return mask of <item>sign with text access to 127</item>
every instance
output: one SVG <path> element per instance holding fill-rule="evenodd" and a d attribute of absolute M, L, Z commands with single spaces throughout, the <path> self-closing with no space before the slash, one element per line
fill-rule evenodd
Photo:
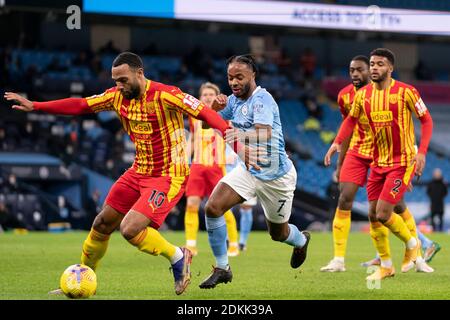
<path fill-rule="evenodd" d="M 204 21 L 300 27 L 351 30 L 441 35 L 450 36 L 450 12 L 383 8 L 374 5 L 366 7 L 358 6 L 320 4 L 314 3 L 253 0 L 135 0 L 131 1 L 115 0 L 83 0 L 83 11 L 88 12 L 121 15 L 155 17 Z"/>

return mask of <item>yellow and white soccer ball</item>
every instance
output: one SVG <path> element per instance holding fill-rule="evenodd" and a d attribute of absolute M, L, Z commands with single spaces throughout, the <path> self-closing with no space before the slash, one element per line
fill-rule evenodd
<path fill-rule="evenodd" d="M 66 296 L 73 299 L 77 299 L 88 298 L 95 294 L 97 286 L 97 280 L 95 272 L 89 267 L 85 265 L 81 264 L 76 264 L 68 267 L 63 273 L 60 279 L 60 287 Z"/>

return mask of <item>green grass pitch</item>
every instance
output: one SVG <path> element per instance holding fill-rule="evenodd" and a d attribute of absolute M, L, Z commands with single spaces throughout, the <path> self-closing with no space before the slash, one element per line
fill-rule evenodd
<path fill-rule="evenodd" d="M 380 289 L 369 289 L 365 278 L 367 274 L 365 268 L 360 267 L 360 262 L 370 259 L 374 256 L 374 249 L 368 234 L 351 232 L 348 245 L 346 263 L 347 272 L 335 274 L 319 272 L 320 267 L 326 264 L 332 256 L 332 233 L 313 233 L 306 262 L 300 269 L 291 269 L 289 263 L 292 248 L 284 244 L 273 242 L 267 232 L 253 232 L 250 236 L 247 251 L 237 257 L 229 258 L 234 276 L 232 283 L 218 285 L 214 290 L 202 290 L 197 286 L 209 273 L 214 260 L 208 245 L 206 233 L 202 232 L 199 235 L 199 255 L 193 259 L 191 285 L 183 295 L 176 297 L 173 287 L 173 278 L 166 259 L 145 254 L 132 247 L 117 232 L 112 236 L 108 250 L 97 272 L 98 280 L 97 294 L 90 299 L 168 299 L 172 300 L 181 299 L 205 300 L 210 299 L 262 300 L 331 299 L 450 299 L 450 249 L 450 237 L 445 234 L 434 234 L 429 237 L 441 244 L 442 250 L 436 255 L 431 264 L 436 273 L 430 274 L 411 272 L 404 274 L 400 273 L 400 265 L 403 254 L 403 244 L 392 236 L 390 239 L 394 263 L 397 270 L 395 277 L 382 281 Z M 60 234 L 44 233 L 29 233 L 21 236 L 11 233 L 0 234 L 0 300 L 17 299 L 21 300 L 36 299 L 50 300 L 67 299 L 63 296 L 48 296 L 47 292 L 58 287 L 59 277 L 66 267 L 79 262 L 82 243 L 88 233 L 82 232 L 69 232 Z M 184 232 L 169 232 L 162 233 L 171 243 L 184 244 Z"/>

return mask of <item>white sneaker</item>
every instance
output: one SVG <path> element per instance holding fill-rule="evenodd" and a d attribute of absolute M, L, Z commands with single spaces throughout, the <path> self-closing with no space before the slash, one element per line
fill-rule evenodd
<path fill-rule="evenodd" d="M 434 272 L 434 269 L 430 266 L 423 260 L 419 262 L 418 260 L 416 263 L 416 272 L 419 272 L 430 273 Z"/>
<path fill-rule="evenodd" d="M 320 269 L 321 272 L 344 272 L 346 271 L 344 263 L 336 260 L 334 259 L 332 259 L 328 264 Z"/>

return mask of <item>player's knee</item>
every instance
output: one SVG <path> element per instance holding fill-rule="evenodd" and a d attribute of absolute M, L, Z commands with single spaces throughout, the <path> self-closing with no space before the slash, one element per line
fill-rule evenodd
<path fill-rule="evenodd" d="M 192 210 L 197 210 L 198 212 L 201 202 L 201 198 L 192 196 L 187 198 L 187 204 L 186 202 L 187 209 Z"/>
<path fill-rule="evenodd" d="M 223 215 L 224 213 L 224 212 L 220 206 L 216 203 L 209 201 L 206 204 L 205 208 L 205 212 L 208 217 L 219 217 Z"/>
<path fill-rule="evenodd" d="M 383 223 L 387 222 L 390 218 L 392 213 L 390 210 L 380 209 L 376 211 L 376 219 L 381 222 Z"/>
<path fill-rule="evenodd" d="M 398 214 L 401 214 L 405 212 L 406 208 L 406 204 L 404 202 L 400 202 L 402 203 L 399 203 L 395 206 L 393 211 Z"/>
<path fill-rule="evenodd" d="M 344 189 L 340 194 L 338 202 L 339 209 L 344 210 L 351 210 L 354 198 L 354 196 L 352 193 L 346 192 Z"/>
<path fill-rule="evenodd" d="M 120 226 L 120 231 L 122 235 L 125 239 L 130 240 L 138 235 L 141 230 L 131 224 L 122 222 Z"/>
<path fill-rule="evenodd" d="M 113 223 L 108 223 L 108 221 L 103 217 L 102 212 L 98 214 L 94 220 L 92 227 L 97 231 L 103 234 L 112 234 L 115 229 L 116 225 Z"/>
<path fill-rule="evenodd" d="M 198 212 L 199 210 L 199 204 L 194 204 L 196 203 L 192 204 L 193 203 L 189 204 L 189 202 L 186 207 L 187 211 L 192 212 Z"/>
<path fill-rule="evenodd" d="M 368 216 L 370 222 L 376 222 L 377 220 L 377 216 L 375 211 L 369 211 Z"/>

